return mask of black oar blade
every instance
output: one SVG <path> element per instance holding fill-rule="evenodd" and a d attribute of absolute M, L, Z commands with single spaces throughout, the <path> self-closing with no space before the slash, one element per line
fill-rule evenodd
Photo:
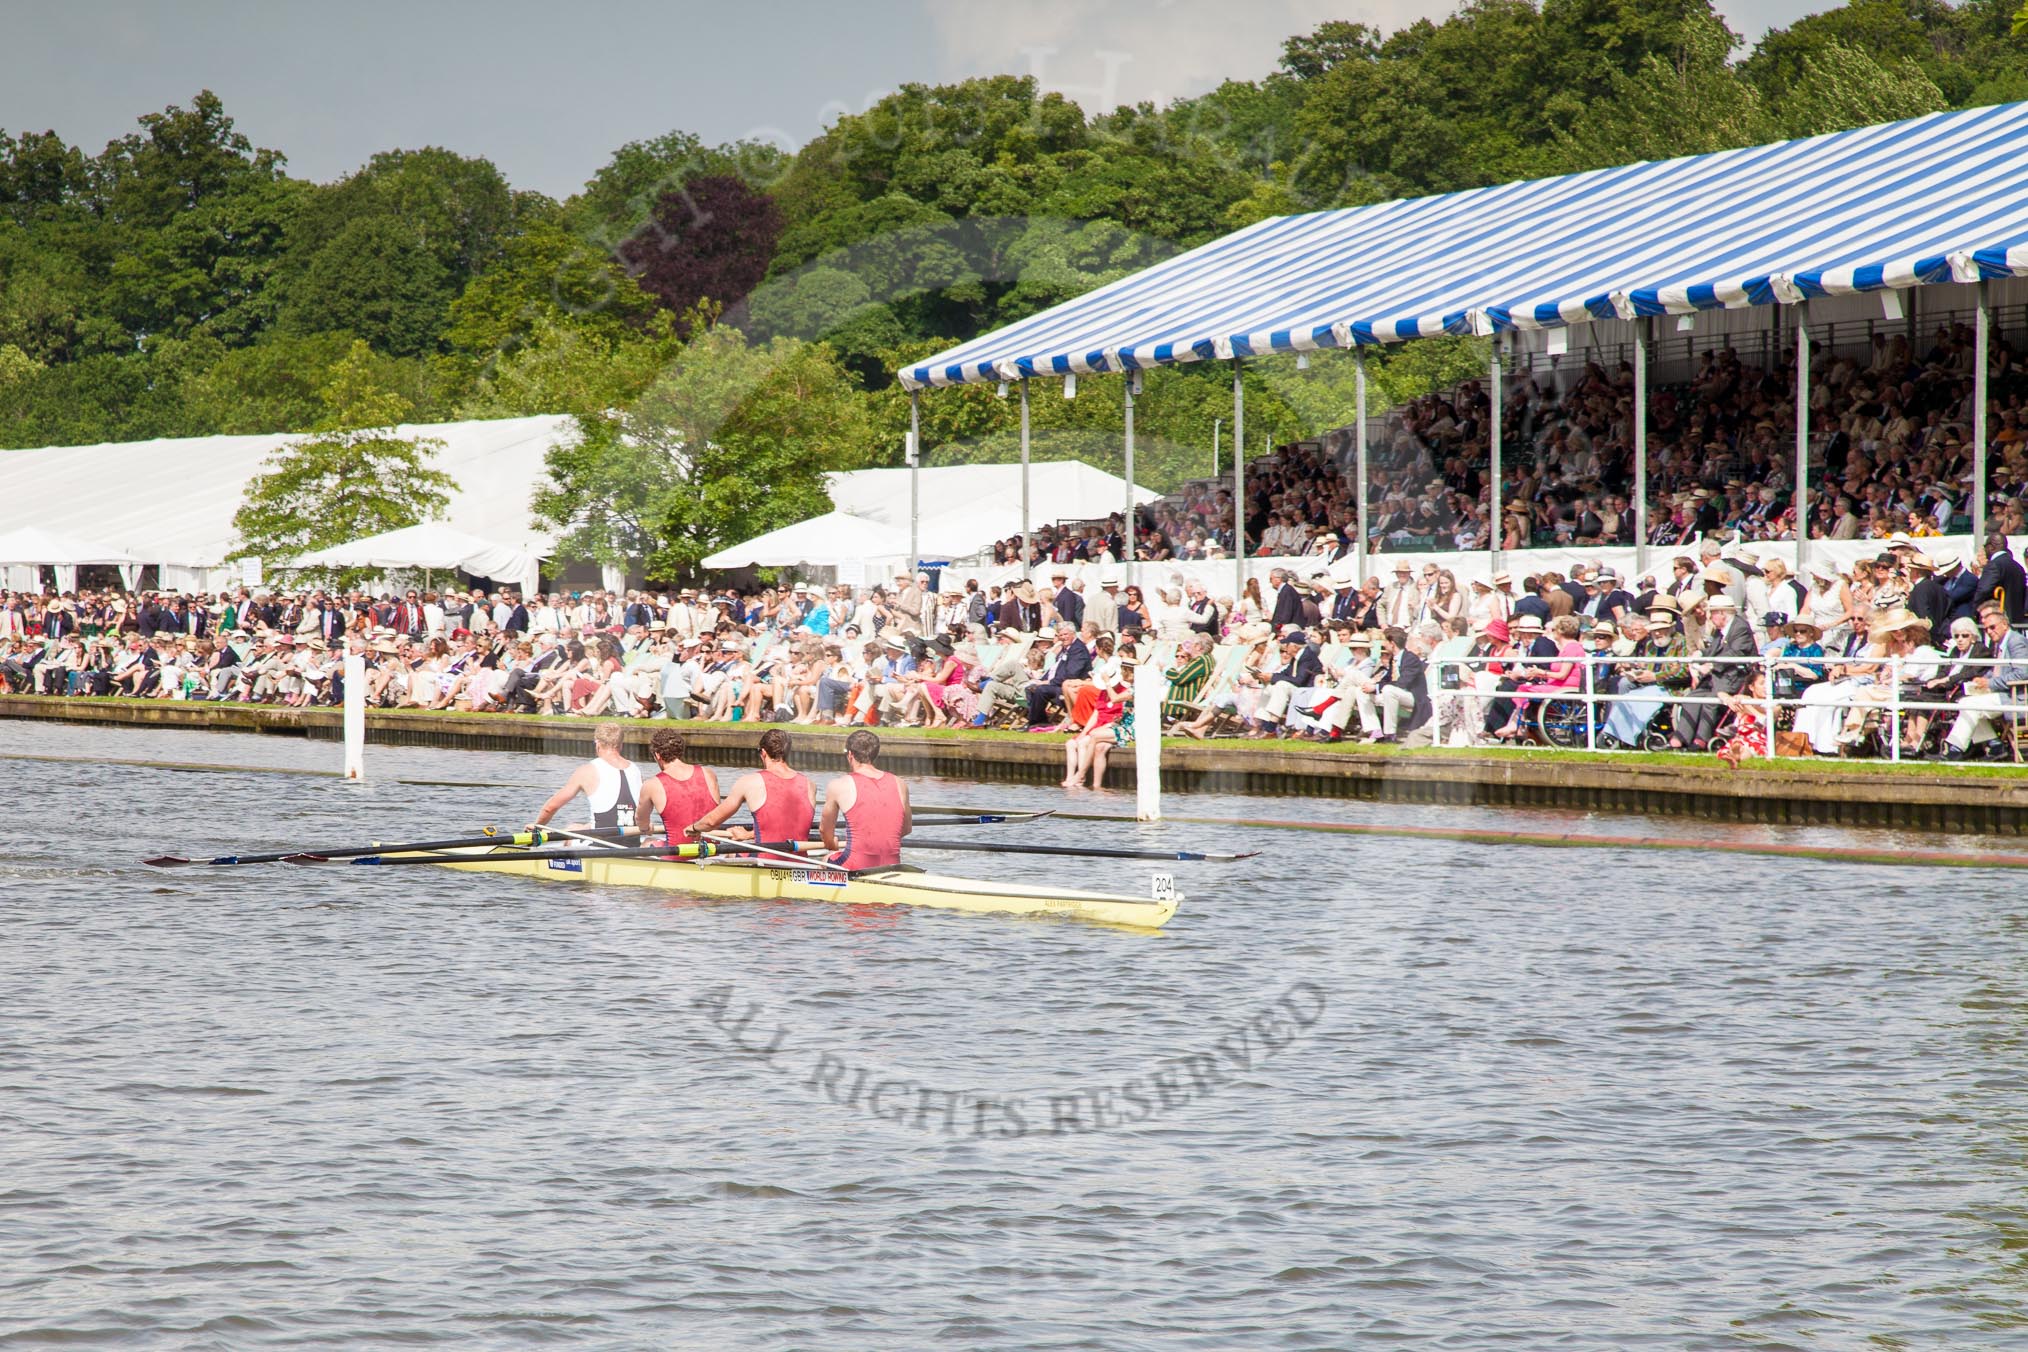
<path fill-rule="evenodd" d="M 198 862 L 190 859 L 174 856 L 161 856 L 140 861 L 146 866 L 158 868 L 170 868 L 188 866 Z"/>

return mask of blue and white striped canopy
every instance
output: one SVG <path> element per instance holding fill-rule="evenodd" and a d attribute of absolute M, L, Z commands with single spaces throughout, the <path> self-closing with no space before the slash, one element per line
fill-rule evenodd
<path fill-rule="evenodd" d="M 1587 322 L 1797 301 L 1813 296 L 2028 274 L 2028 102 L 1928 116 L 1825 136 L 1351 209 L 1269 219 L 897 372 L 906 388 L 1137 369 L 1157 365 Z"/>

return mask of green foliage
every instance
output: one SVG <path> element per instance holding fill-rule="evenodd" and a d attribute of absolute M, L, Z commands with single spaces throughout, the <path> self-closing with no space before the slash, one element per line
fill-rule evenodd
<path fill-rule="evenodd" d="M 639 230 L 665 192 L 678 191 L 693 178 L 708 175 L 730 175 L 760 189 L 770 188 L 786 170 L 790 157 L 773 145 L 748 140 L 709 148 L 690 132 L 672 131 L 662 136 L 623 144 L 566 207 L 566 218 L 572 231 L 608 254 Z"/>
<path fill-rule="evenodd" d="M 669 333 L 645 336 L 595 326 L 572 324 L 562 316 L 544 315 L 489 362 L 476 388 L 455 410 L 459 418 L 491 418 L 557 413 L 593 417 L 637 399 L 681 347 Z"/>
<path fill-rule="evenodd" d="M 1464 0 L 1449 16 L 1383 31 L 1336 19 L 1286 40 L 1279 70 L 1167 105 L 1087 110 L 1012 75 L 899 89 L 792 152 L 756 142 L 709 146 L 684 131 L 627 143 L 566 203 L 514 190 L 490 162 L 435 148 L 390 150 L 327 186 L 287 178 L 280 154 L 252 146 L 211 93 L 140 119 L 134 131 L 93 154 L 49 132 L 0 131 L 0 445 L 30 445 L 230 432 L 339 432 L 327 392 L 355 385 L 406 401 L 409 419 L 570 412 L 588 429 L 553 506 L 582 557 L 642 559 L 680 574 L 717 530 L 762 529 L 814 500 L 812 465 L 898 464 L 908 405 L 892 369 L 1264 218 L 1836 130 L 1937 109 L 2028 98 L 2028 60 L 2016 0 L 1850 0 L 1772 32 L 1745 54 L 1707 0 Z M 666 313 L 615 258 L 660 201 L 712 178 L 771 198 L 783 225 L 763 282 L 727 320 L 745 335 L 695 341 L 719 312 Z M 1209 472 L 1212 423 L 1230 418 L 1230 368 L 1207 363 L 1148 374 L 1137 412 L 1137 478 L 1165 487 Z M 1351 362 L 1327 352 L 1298 374 L 1286 358 L 1249 362 L 1249 445 L 1315 435 L 1350 419 Z M 1121 466 L 1119 381 L 1108 377 L 1066 403 L 1054 381 L 1031 385 L 1037 453 Z M 1013 458 L 1015 401 L 971 388 L 930 392 L 921 402 L 931 463 Z M 1374 408 L 1480 370 L 1483 341 L 1441 338 L 1367 354 Z M 697 475 L 664 480 L 644 445 L 683 446 L 703 428 L 702 471 L 739 481 L 708 490 Z M 814 393 L 800 421 L 771 392 L 801 382 Z M 726 444 L 756 457 L 753 472 L 716 458 Z"/>
<path fill-rule="evenodd" d="M 300 334 L 341 331 L 358 335 L 378 350 L 405 356 L 434 351 L 448 319 L 447 308 L 454 294 L 451 277 L 436 257 L 401 224 L 383 217 L 363 216 L 348 223 L 317 253 L 299 282 L 291 286 L 279 320 L 285 331 Z"/>
<path fill-rule="evenodd" d="M 42 364 L 29 356 L 18 346 L 9 343 L 0 345 L 0 388 L 25 380 L 46 369 Z"/>
<path fill-rule="evenodd" d="M 191 374 L 182 384 L 180 397 L 192 428 L 241 435 L 310 430 L 328 413 L 321 393 L 354 343 L 343 334 L 326 334 L 306 336 L 276 334 L 257 345 L 225 351 L 209 367 Z"/>
<path fill-rule="evenodd" d="M 1692 37 L 1677 63 L 1649 55 L 1633 75 L 1613 72 L 1610 97 L 1584 106 L 1566 127 L 1555 131 L 1550 163 L 1559 171 L 1572 172 L 1760 144 L 1780 136 L 1775 118 L 1766 110 L 1755 86 L 1737 77 L 1727 60 L 1734 39 L 1714 20 L 1692 25 Z"/>
<path fill-rule="evenodd" d="M 267 470 L 250 481 L 234 519 L 240 551 L 281 565 L 307 552 L 442 516 L 455 482 L 429 463 L 443 442 L 432 438 L 400 438 L 394 428 L 414 411 L 408 399 L 381 383 L 378 360 L 364 342 L 354 342 L 319 395 L 324 408 L 314 435 L 284 446 L 266 461 Z"/>
<path fill-rule="evenodd" d="M 559 555 L 605 563 L 640 562 L 654 578 L 676 581 L 695 577 L 703 557 L 728 544 L 826 511 L 822 474 L 859 465 L 870 436 L 866 410 L 849 376 L 826 347 L 780 338 L 754 346 L 737 329 L 723 325 L 704 329 L 625 413 L 578 417 L 578 437 L 549 452 L 549 481 L 536 489 L 535 517 L 559 530 Z"/>
<path fill-rule="evenodd" d="M 1833 41 L 1804 58 L 1802 78 L 1777 103 L 1774 112 L 1785 136 L 1807 136 L 1906 118 L 1940 110 L 1948 105 L 1942 93 L 1914 61 L 1903 57 L 1887 68 L 1861 50 Z"/>
<path fill-rule="evenodd" d="M 109 144 L 90 169 L 96 206 L 115 222 L 144 228 L 166 226 L 179 215 L 240 187 L 279 177 L 286 159 L 275 151 L 255 148 L 245 136 L 236 132 L 217 95 L 204 89 L 187 109 L 174 106 L 140 117 L 141 130 Z"/>
<path fill-rule="evenodd" d="M 485 357 L 509 351 L 540 326 L 566 326 L 595 334 L 610 345 L 630 335 L 664 333 L 670 328 L 660 307 L 609 256 L 557 224 L 539 223 L 508 242 L 501 260 L 472 284 L 451 306 L 445 338 L 459 349 Z"/>

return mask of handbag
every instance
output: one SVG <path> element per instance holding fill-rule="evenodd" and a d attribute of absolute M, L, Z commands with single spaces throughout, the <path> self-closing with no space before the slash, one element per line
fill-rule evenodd
<path fill-rule="evenodd" d="M 1780 757 L 1806 757 L 1814 754 L 1808 735 L 1797 731 L 1778 731 L 1775 735 L 1774 753 Z"/>

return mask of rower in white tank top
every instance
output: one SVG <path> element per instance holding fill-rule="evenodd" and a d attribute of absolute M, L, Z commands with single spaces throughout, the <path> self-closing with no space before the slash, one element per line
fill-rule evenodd
<path fill-rule="evenodd" d="M 594 787 L 585 795 L 593 813 L 593 826 L 603 828 L 616 827 L 632 820 L 640 795 L 641 781 L 638 767 L 631 763 L 619 768 L 603 760 L 594 760 L 588 764 L 596 776 Z"/>
<path fill-rule="evenodd" d="M 577 769 L 563 787 L 544 804 L 531 826 L 542 827 L 581 793 L 592 810 L 592 828 L 617 828 L 632 824 L 641 792 L 640 770 L 622 753 L 622 731 L 618 723 L 601 723 L 594 731 L 595 758 Z"/>

